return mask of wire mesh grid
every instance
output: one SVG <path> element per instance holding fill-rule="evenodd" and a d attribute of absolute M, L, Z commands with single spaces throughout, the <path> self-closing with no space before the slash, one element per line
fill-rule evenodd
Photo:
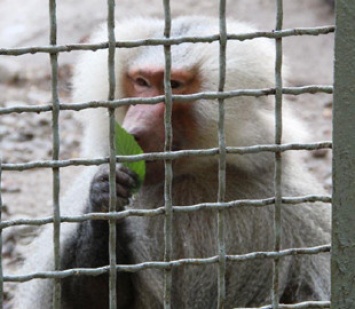
<path fill-rule="evenodd" d="M 37 278 L 51 278 L 55 280 L 55 294 L 53 308 L 61 308 L 61 279 L 73 275 L 95 275 L 110 272 L 110 308 L 116 308 L 116 280 L 117 270 L 133 272 L 151 268 L 161 269 L 165 271 L 164 294 L 165 308 L 172 308 L 172 268 L 184 265 L 218 264 L 218 308 L 223 308 L 226 295 L 225 273 L 227 260 L 235 262 L 258 259 L 272 259 L 274 262 L 272 294 L 272 305 L 262 308 L 330 308 L 330 301 L 308 302 L 291 305 L 280 305 L 277 297 L 279 261 L 286 256 L 302 254 L 316 254 L 330 251 L 330 245 L 282 250 L 280 246 L 282 204 L 296 205 L 305 202 L 316 202 L 331 203 L 331 196 L 282 197 L 282 153 L 291 150 L 305 150 L 330 149 L 333 145 L 329 142 L 297 144 L 282 144 L 282 99 L 284 94 L 297 95 L 307 93 L 332 93 L 333 89 L 329 86 L 282 87 L 282 39 L 289 36 L 302 35 L 320 35 L 334 32 L 334 26 L 282 30 L 283 17 L 282 0 L 277 0 L 277 13 L 275 30 L 271 32 L 259 32 L 244 34 L 228 34 L 226 27 L 226 1 L 220 0 L 220 34 L 204 37 L 190 37 L 175 39 L 170 38 L 171 18 L 169 1 L 164 1 L 165 26 L 163 39 L 153 39 L 130 42 L 116 41 L 115 36 L 114 0 L 108 0 L 108 41 L 100 44 L 82 44 L 58 46 L 56 38 L 56 0 L 50 0 L 50 46 L 23 48 L 0 49 L 0 55 L 18 56 L 31 53 L 50 53 L 51 68 L 52 104 L 37 106 L 17 106 L 0 109 L 0 116 L 12 113 L 28 113 L 51 112 L 53 121 L 53 160 L 41 160 L 24 163 L 0 163 L 0 171 L 19 171 L 36 168 L 51 168 L 53 172 L 53 216 L 39 219 L 19 219 L 0 222 L 0 230 L 17 225 L 33 225 L 54 224 L 54 242 L 55 270 L 25 275 L 6 275 L 1 268 L 1 290 L 4 282 L 22 282 Z M 83 165 L 88 166 L 109 163 L 110 169 L 110 192 L 115 192 L 115 167 L 118 162 L 160 159 L 165 161 L 165 206 L 150 210 L 136 210 L 132 209 L 116 212 L 116 194 L 111 194 L 109 213 L 92 213 L 79 216 L 60 216 L 60 169 L 67 166 Z M 108 49 L 109 83 L 108 101 L 77 102 L 69 104 L 60 103 L 58 96 L 58 54 L 75 50 L 97 50 Z M 153 98 L 115 99 L 115 48 L 129 48 L 148 45 L 164 45 L 165 63 L 165 95 Z M 165 152 L 130 156 L 117 156 L 114 141 L 114 112 L 117 107 L 133 104 L 154 104 L 162 101 L 166 102 L 165 119 Z M 224 100 L 235 96 L 263 96 L 274 95 L 276 104 L 275 113 L 276 123 L 274 144 L 245 147 L 226 147 L 224 129 Z M 226 47 L 229 40 L 247 40 L 262 37 L 276 39 L 275 88 L 224 91 L 225 68 L 226 64 Z M 110 156 L 105 158 L 59 160 L 60 131 L 58 123 L 59 115 L 62 110 L 82 110 L 88 108 L 107 108 L 110 116 Z M 171 46 L 188 42 L 212 42 L 220 41 L 220 78 L 218 88 L 215 92 L 206 92 L 189 95 L 173 95 L 170 86 L 171 63 Z M 171 118 L 173 101 L 190 101 L 200 99 L 217 99 L 219 104 L 219 147 L 205 150 L 186 150 L 171 152 L 172 134 Z M 110 264 L 104 267 L 61 270 L 60 259 L 60 227 L 62 222 L 79 222 L 102 219 L 110 221 Z M 225 248 L 224 211 L 230 208 L 246 206 L 255 207 L 262 207 L 275 204 L 275 247 L 273 252 L 256 252 L 239 255 L 228 255 Z M 240 154 L 257 153 L 263 151 L 275 152 L 275 197 L 266 199 L 225 202 L 226 154 Z M 131 265 L 116 265 L 116 220 L 130 216 L 161 216 L 165 216 L 165 261 L 147 262 Z M 172 203 L 172 161 L 177 158 L 195 156 L 207 156 L 219 154 L 219 185 L 217 202 L 175 207 Z M 192 258 L 173 260 L 172 231 L 172 221 L 175 214 L 199 211 L 207 208 L 218 210 L 218 255 L 205 258 Z"/>

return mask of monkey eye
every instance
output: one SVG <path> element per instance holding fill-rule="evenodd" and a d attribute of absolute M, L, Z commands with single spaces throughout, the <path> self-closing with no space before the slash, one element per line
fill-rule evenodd
<path fill-rule="evenodd" d="M 134 82 L 137 86 L 142 87 L 150 87 L 150 86 L 149 82 L 145 79 L 141 77 L 138 77 L 134 79 Z"/>
<path fill-rule="evenodd" d="M 173 89 L 175 89 L 179 88 L 183 86 L 183 83 L 177 80 L 171 80 L 170 82 L 172 90 Z"/>

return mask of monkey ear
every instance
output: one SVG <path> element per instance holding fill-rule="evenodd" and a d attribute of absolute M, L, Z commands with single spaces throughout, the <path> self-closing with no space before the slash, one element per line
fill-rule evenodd
<path fill-rule="evenodd" d="M 119 155 L 131 155 L 142 154 L 143 151 L 134 138 L 133 135 L 130 134 L 116 122 L 115 125 L 115 137 L 116 153 Z M 140 187 L 144 181 L 146 170 L 145 163 L 144 159 L 139 161 L 129 162 L 124 162 L 123 165 L 127 167 L 138 175 L 138 182 L 137 191 Z"/>

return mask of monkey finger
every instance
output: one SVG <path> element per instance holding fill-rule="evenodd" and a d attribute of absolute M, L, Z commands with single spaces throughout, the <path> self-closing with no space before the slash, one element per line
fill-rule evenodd
<path fill-rule="evenodd" d="M 116 185 L 116 190 L 117 198 L 129 199 L 128 198 L 132 196 L 131 192 L 131 189 L 125 186 L 123 186 L 119 184 Z"/>
<path fill-rule="evenodd" d="M 109 191 L 109 182 L 107 181 L 102 181 L 100 177 L 97 178 L 93 180 L 91 185 L 90 192 L 94 194 L 97 193 L 101 193 L 105 192 L 108 193 Z"/>
<path fill-rule="evenodd" d="M 138 179 L 137 175 L 128 168 L 122 165 L 118 165 L 116 169 L 116 182 L 121 183 L 123 180 L 123 183 L 127 183 L 127 185 L 132 186 L 138 181 Z M 109 173 L 110 173 L 108 165 L 104 165 L 100 167 L 98 171 L 95 175 L 93 181 L 94 182 L 108 182 L 109 180 Z M 123 174 L 127 174 L 127 177 L 121 175 L 125 175 Z M 130 179 L 132 180 L 128 180 L 128 177 L 132 178 Z"/>
<path fill-rule="evenodd" d="M 117 168 L 116 173 L 116 183 L 119 185 L 125 186 L 126 187 L 130 189 L 128 190 L 136 188 L 138 184 L 138 178 L 136 174 L 126 167 L 122 166 L 121 166 Z"/>
<path fill-rule="evenodd" d="M 93 182 L 105 182 L 109 180 L 109 167 L 106 165 L 102 165 L 104 166 L 100 166 L 93 179 Z"/>
<path fill-rule="evenodd" d="M 90 204 L 91 208 L 90 211 L 95 212 L 106 212 L 109 207 L 109 196 L 110 198 L 109 192 L 97 191 L 95 192 L 91 192 L 90 197 Z"/>

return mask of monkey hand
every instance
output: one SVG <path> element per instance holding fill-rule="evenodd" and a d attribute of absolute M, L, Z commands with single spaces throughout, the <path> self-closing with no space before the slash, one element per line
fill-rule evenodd
<path fill-rule="evenodd" d="M 89 196 L 91 212 L 106 212 L 109 210 L 110 194 L 109 171 L 109 167 L 106 165 L 101 167 L 95 175 L 91 183 Z M 116 175 L 115 179 L 117 202 L 117 211 L 123 210 L 124 206 L 128 204 L 128 198 L 130 198 L 132 194 L 132 190 L 138 186 L 138 179 L 136 174 L 126 167 L 119 165 L 116 168 Z"/>

